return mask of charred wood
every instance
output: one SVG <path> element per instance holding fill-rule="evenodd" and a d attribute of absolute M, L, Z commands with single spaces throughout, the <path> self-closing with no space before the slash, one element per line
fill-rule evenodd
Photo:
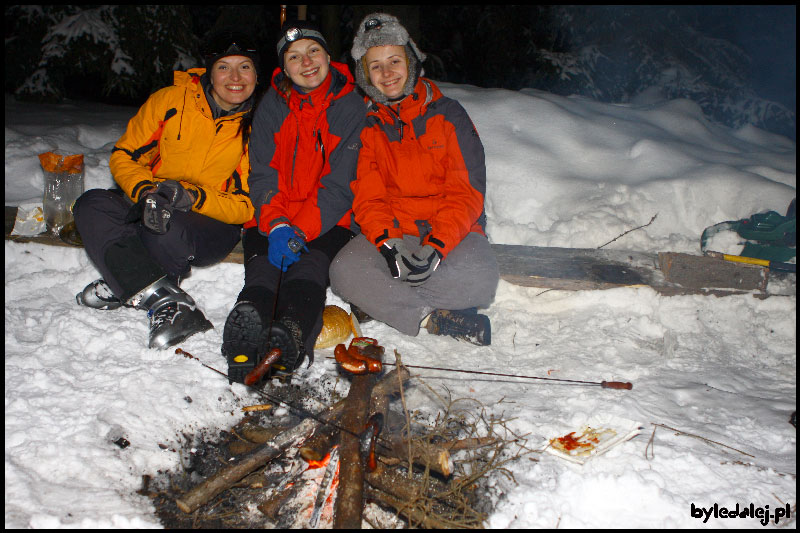
<path fill-rule="evenodd" d="M 237 464 L 226 467 L 204 481 L 176 500 L 178 507 L 186 513 L 191 513 L 225 490 L 231 487 L 248 474 L 280 455 L 290 446 L 299 440 L 308 438 L 321 424 L 326 424 L 340 417 L 346 405 L 347 399 L 338 402 L 319 416 L 306 419 L 296 426 L 283 432 L 269 441 L 263 444 L 241 459 Z M 393 370 L 381 379 L 374 387 L 377 394 L 390 395 L 397 393 L 401 383 L 405 383 L 409 377 L 408 369 L 401 367 Z"/>

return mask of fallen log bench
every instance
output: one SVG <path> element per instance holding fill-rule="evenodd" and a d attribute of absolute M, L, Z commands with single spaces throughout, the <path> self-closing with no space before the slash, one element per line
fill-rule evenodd
<path fill-rule="evenodd" d="M 494 243 L 492 248 L 496 255 L 501 279 L 515 285 L 560 290 L 593 290 L 635 286 L 649 286 L 664 295 L 705 294 L 720 296 L 766 290 L 769 270 L 761 266 L 728 262 L 717 258 L 670 252 L 655 253 L 620 250 L 526 246 Z M 64 246 L 72 245 L 46 234 L 29 237 L 11 235 L 17 211 L 16 206 L 5 206 L 5 228 L 6 240 Z M 241 241 L 226 258 L 225 262 L 243 264 L 243 251 Z"/>

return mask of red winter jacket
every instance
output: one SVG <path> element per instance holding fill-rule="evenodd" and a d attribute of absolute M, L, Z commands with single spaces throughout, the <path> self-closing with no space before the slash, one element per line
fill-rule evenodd
<path fill-rule="evenodd" d="M 439 250 L 444 258 L 470 231 L 484 234 L 485 224 L 484 199 L 486 187 L 486 174 L 484 150 L 476 130 L 465 110 L 457 101 L 444 96 L 431 80 L 420 78 L 414 93 L 391 107 L 375 103 L 367 116 L 367 126 L 361 134 L 362 145 L 358 167 L 358 179 L 352 185 L 354 195 L 353 212 L 363 234 L 378 247 L 387 239 L 401 237 L 405 234 L 420 235 L 422 244 L 430 244 Z"/>
<path fill-rule="evenodd" d="M 321 86 L 307 94 L 294 89 L 287 94 L 278 88 L 285 75 L 279 68 L 273 73 L 272 86 L 256 110 L 250 140 L 251 173 L 249 179 L 250 193 L 256 216 L 245 227 L 257 226 L 260 232 L 266 236 L 277 224 L 286 223 L 300 230 L 306 241 L 312 240 L 338 224 L 350 228 L 352 199 L 350 182 L 355 179 L 358 154 L 360 146 L 359 135 L 363 127 L 366 110 L 364 102 L 354 91 L 353 79 L 346 65 L 332 61 L 329 76 Z"/>

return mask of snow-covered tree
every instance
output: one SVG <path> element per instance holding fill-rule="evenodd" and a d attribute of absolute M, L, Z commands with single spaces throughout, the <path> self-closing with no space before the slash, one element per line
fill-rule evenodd
<path fill-rule="evenodd" d="M 429 73 L 442 80 L 513 89 L 535 88 L 565 95 L 581 95 L 605 102 L 627 103 L 680 98 L 687 98 L 696 102 L 710 118 L 733 127 L 751 124 L 794 137 L 796 114 L 784 105 L 758 96 L 749 77 L 751 59 L 746 52 L 729 41 L 704 32 L 696 17 L 700 11 L 672 6 L 495 6 L 491 5 L 453 6 L 438 6 L 434 15 L 422 17 L 428 24 L 423 30 L 424 50 L 431 51 L 427 66 Z"/>
<path fill-rule="evenodd" d="M 65 5 L 61 6 L 12 6 L 5 11 L 7 21 L 9 17 L 8 9 L 14 9 L 21 16 L 47 24 L 47 29 L 38 46 L 39 54 L 33 70 L 15 91 L 17 95 L 47 99 L 60 99 L 68 92 L 80 94 L 90 98 L 99 96 L 134 101 L 170 83 L 173 70 L 197 66 L 196 54 L 197 40 L 192 33 L 189 14 L 184 6 L 168 5 L 149 6 L 139 5 L 99 6 L 87 8 Z M 17 35 L 16 40 L 25 40 L 25 36 Z M 99 89 L 99 94 L 95 94 L 94 88 Z"/>

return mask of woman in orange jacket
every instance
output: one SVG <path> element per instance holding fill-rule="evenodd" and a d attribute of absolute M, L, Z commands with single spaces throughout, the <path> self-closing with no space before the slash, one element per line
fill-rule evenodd
<path fill-rule="evenodd" d="M 485 233 L 484 199 L 486 188 L 486 171 L 483 147 L 475 127 L 461 104 L 443 95 L 433 82 L 420 76 L 424 57 L 397 18 L 381 12 L 367 16 L 358 28 L 351 53 L 356 63 L 356 80 L 371 102 L 363 135 L 356 182 L 351 185 L 354 193 L 353 212 L 362 232 L 340 252 L 330 270 L 332 290 L 366 314 L 410 335 L 417 335 L 422 323 L 430 333 L 450 335 L 483 346 L 491 343 L 490 320 L 476 309 L 488 306 L 493 300 L 499 278 L 496 261 Z"/>
<path fill-rule="evenodd" d="M 272 86 L 256 109 L 250 146 L 250 194 L 255 210 L 255 218 L 246 224 L 243 239 L 245 262 L 244 286 L 224 326 L 222 352 L 227 357 L 229 378 L 240 383 L 272 347 L 281 349 L 281 357 L 274 368 L 290 374 L 306 358 L 313 361 L 314 345 L 322 327 L 322 316 L 327 292 L 329 266 L 336 254 L 352 237 L 352 192 L 349 185 L 355 177 L 361 133 L 366 112 L 363 100 L 356 94 L 353 79 L 346 65 L 331 61 L 326 40 L 315 25 L 306 21 L 288 21 L 283 27 L 277 43 L 279 66 L 272 75 Z"/>
<path fill-rule="evenodd" d="M 164 349 L 212 326 L 191 297 L 179 288 L 180 279 L 188 275 L 192 266 L 207 266 L 223 260 L 240 240 L 242 224 L 253 217 L 253 208 L 248 195 L 248 171 L 247 138 L 257 80 L 258 56 L 248 37 L 228 29 L 210 36 L 205 45 L 206 67 L 175 73 L 174 85 L 157 91 L 143 104 L 111 151 L 110 170 L 119 188 L 89 190 L 77 200 L 72 212 L 87 253 L 102 276 L 76 296 L 79 304 L 98 309 L 115 309 L 125 305 L 147 310 L 150 321 L 149 348 Z"/>

